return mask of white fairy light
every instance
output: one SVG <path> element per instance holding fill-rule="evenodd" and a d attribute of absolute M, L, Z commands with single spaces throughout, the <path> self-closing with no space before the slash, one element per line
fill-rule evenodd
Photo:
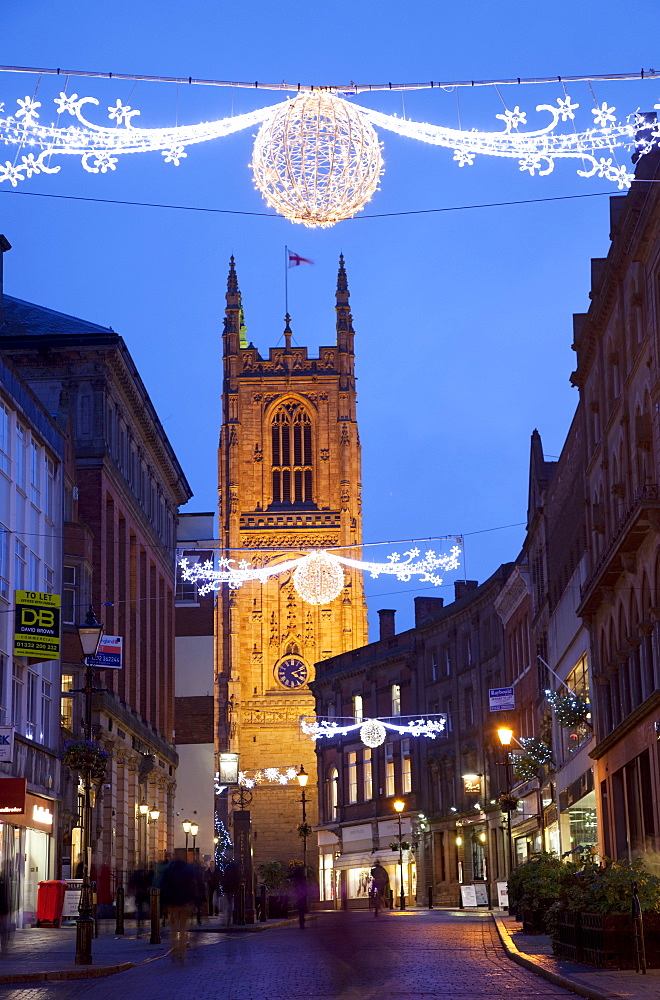
<path fill-rule="evenodd" d="M 282 769 L 278 767 L 268 767 L 263 769 L 249 770 L 239 772 L 238 779 L 238 784 L 248 788 L 253 788 L 258 784 L 263 784 L 286 785 L 290 782 L 295 782 L 297 778 L 298 772 L 295 767 L 289 767 Z"/>
<path fill-rule="evenodd" d="M 264 122 L 255 140 L 252 163 L 255 184 L 266 202 L 280 214 L 291 221 L 311 227 L 326 227 L 353 216 L 369 201 L 377 188 L 383 168 L 379 139 L 364 113 L 330 92 L 304 92 L 277 111 Z"/>
<path fill-rule="evenodd" d="M 303 600 L 313 605 L 328 604 L 339 595 L 344 585 L 344 572 L 341 565 L 369 573 L 372 578 L 391 574 L 404 583 L 417 576 L 420 583 L 442 584 L 443 578 L 436 571 L 448 572 L 459 568 L 461 547 L 455 544 L 447 554 L 438 555 L 432 549 L 421 555 L 417 547 L 406 551 L 403 560 L 398 553 L 391 554 L 386 563 L 353 559 L 322 550 L 317 550 L 294 559 L 264 567 L 253 567 L 244 560 L 235 565 L 235 560 L 220 558 L 218 570 L 211 560 L 191 563 L 185 556 L 178 563 L 183 581 L 197 584 L 200 595 L 219 590 L 223 583 L 236 590 L 244 583 L 253 580 L 265 583 L 270 577 L 293 571 L 294 587 Z"/>
<path fill-rule="evenodd" d="M 535 111 L 550 114 L 550 120 L 543 128 L 520 131 L 527 123 L 527 112 L 517 106 L 495 116 L 505 125 L 501 131 L 458 130 L 416 122 L 361 107 L 330 91 L 303 91 L 294 99 L 241 115 L 192 125 L 153 129 L 133 127 L 133 119 L 141 113 L 118 100 L 106 109 L 113 126 L 99 126 L 85 117 L 85 106 L 100 106 L 95 98 L 62 93 L 54 101 L 58 115 L 71 115 L 77 124 L 41 124 L 41 103 L 28 95 L 18 100 L 14 114 L 0 114 L 0 145 L 33 150 L 26 155 L 13 155 L 0 165 L 0 179 L 14 186 L 36 175 L 59 173 L 60 167 L 54 160 L 61 156 L 77 156 L 85 172 L 97 174 L 115 170 L 121 155 L 144 152 L 160 152 L 164 162 L 178 166 L 187 156 L 186 148 L 261 124 L 253 149 L 252 168 L 256 186 L 268 204 L 289 220 L 311 226 L 330 226 L 359 212 L 376 191 L 384 167 L 376 127 L 451 150 L 458 167 L 471 166 L 478 154 L 517 160 L 519 169 L 533 176 L 547 176 L 562 159 L 580 161 L 579 177 L 599 176 L 613 182 L 621 189 L 630 188 L 634 175 L 624 166 L 616 166 L 610 154 L 617 148 L 635 149 L 641 156 L 660 143 L 660 125 L 635 112 L 618 122 L 614 107 L 604 102 L 592 110 L 594 124 L 580 132 L 557 132 L 559 123 L 574 122 L 579 105 L 567 95 L 557 99 L 556 105 L 538 104 Z"/>
<path fill-rule="evenodd" d="M 397 724 L 390 719 L 369 719 L 359 723 L 353 720 L 342 726 L 339 720 L 317 717 L 301 718 L 301 730 L 314 740 L 346 735 L 359 729 L 362 742 L 367 746 L 376 747 L 384 742 L 387 730 L 392 730 L 402 735 L 434 739 L 446 730 L 447 717 L 443 714 L 436 714 L 423 718 L 412 718 L 407 723 L 401 717 Z"/>

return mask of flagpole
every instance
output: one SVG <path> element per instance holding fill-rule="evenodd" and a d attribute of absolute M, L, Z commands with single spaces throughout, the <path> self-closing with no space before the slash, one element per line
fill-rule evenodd
<path fill-rule="evenodd" d="M 285 315 L 289 314 L 288 313 L 288 255 L 288 248 L 285 244 L 285 310 Z"/>

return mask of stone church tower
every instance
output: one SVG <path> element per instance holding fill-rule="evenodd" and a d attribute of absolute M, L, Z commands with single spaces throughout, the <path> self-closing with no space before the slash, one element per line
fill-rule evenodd
<path fill-rule="evenodd" d="M 352 319 L 344 260 L 340 257 L 336 296 L 336 343 L 319 349 L 319 357 L 309 357 L 307 348 L 294 346 L 287 314 L 283 346 L 271 347 L 266 359 L 245 338 L 241 297 L 232 257 L 228 279 L 223 339 L 223 419 L 219 449 L 219 554 L 256 565 L 273 565 L 312 550 L 346 545 L 345 553 L 360 557 L 361 529 L 361 464 L 356 408 Z M 325 606 L 305 603 L 294 588 L 291 574 L 272 577 L 266 584 L 251 582 L 232 592 L 224 586 L 218 595 L 216 638 L 216 750 L 240 753 L 240 770 L 301 767 L 309 773 L 307 820 L 313 826 L 317 820 L 316 756 L 312 740 L 300 732 L 300 717 L 314 713 L 314 699 L 309 688 L 316 662 L 367 643 L 367 618 L 361 572 L 346 569 L 341 595 Z M 295 781 L 286 786 L 263 782 L 254 787 L 249 805 L 253 826 L 254 864 L 302 857 L 300 788 Z M 220 800 L 220 815 L 242 807 L 224 793 Z M 308 839 L 308 863 L 316 866 L 315 836 Z"/>

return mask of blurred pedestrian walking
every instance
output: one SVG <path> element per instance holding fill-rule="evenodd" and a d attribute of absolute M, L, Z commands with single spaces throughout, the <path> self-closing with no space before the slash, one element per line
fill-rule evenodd
<path fill-rule="evenodd" d="M 193 909 L 197 901 L 197 879 L 193 867 L 181 859 L 174 859 L 163 870 L 160 877 L 160 894 L 163 905 L 167 907 L 172 956 L 174 961 L 183 964 L 185 960 L 185 953 L 188 946 L 188 928 Z"/>

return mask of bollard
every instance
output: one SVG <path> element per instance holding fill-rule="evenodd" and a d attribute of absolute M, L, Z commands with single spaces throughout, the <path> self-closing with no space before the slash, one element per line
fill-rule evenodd
<path fill-rule="evenodd" d="M 643 918 L 639 901 L 638 892 L 638 885 L 636 881 L 633 881 L 632 886 L 633 897 L 632 906 L 632 914 L 636 959 L 636 972 L 646 975 L 647 968 L 645 948 Z"/>
<path fill-rule="evenodd" d="M 116 919 L 115 934 L 120 935 L 125 933 L 124 922 L 125 892 L 123 886 L 119 886 L 116 891 Z"/>
<path fill-rule="evenodd" d="M 389 891 L 389 906 L 390 910 L 394 910 L 394 892 L 392 888 L 390 888 Z"/>
<path fill-rule="evenodd" d="M 93 901 L 92 908 L 92 917 L 94 924 L 94 938 L 98 938 L 99 934 L 98 915 L 96 882 L 91 883 L 93 895 L 92 896 Z"/>
<path fill-rule="evenodd" d="M 428 888 L 428 908 L 431 909 L 433 908 L 433 889 L 432 885 L 428 885 L 427 890 Z"/>
<path fill-rule="evenodd" d="M 245 883 L 241 882 L 239 886 L 238 907 L 238 917 L 237 924 L 241 926 L 245 925 L 246 895 L 246 888 Z"/>
<path fill-rule="evenodd" d="M 160 925 L 160 889 L 152 887 L 150 891 L 150 907 L 151 929 L 150 944 L 161 944 Z"/>
<path fill-rule="evenodd" d="M 267 922 L 267 888 L 264 884 L 260 888 L 260 922 Z"/>

